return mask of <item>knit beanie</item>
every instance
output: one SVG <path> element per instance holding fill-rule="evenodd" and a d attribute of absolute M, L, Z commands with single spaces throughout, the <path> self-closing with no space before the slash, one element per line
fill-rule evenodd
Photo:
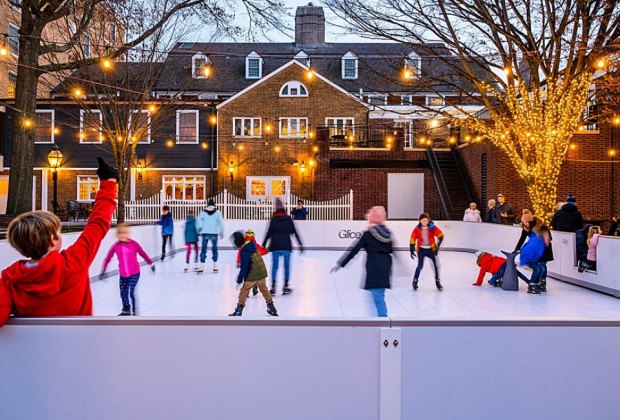
<path fill-rule="evenodd" d="M 577 203 L 575 197 L 571 194 L 570 193 L 567 197 L 566 202 L 571 204 L 576 205 Z"/>
<path fill-rule="evenodd" d="M 209 199 L 207 206 L 207 210 L 210 211 L 212 211 L 216 209 L 215 204 L 213 200 L 214 199 Z"/>
<path fill-rule="evenodd" d="M 367 215 L 368 222 L 371 224 L 375 224 L 380 225 L 384 224 L 386 220 L 386 209 L 382 206 L 373 206 L 368 210 Z"/>
<path fill-rule="evenodd" d="M 278 196 L 274 201 L 274 205 L 276 210 L 284 210 L 285 208 L 282 201 Z"/>
<path fill-rule="evenodd" d="M 255 238 L 255 234 L 252 229 L 248 229 L 245 233 L 245 241 L 250 240 Z"/>
<path fill-rule="evenodd" d="M 530 221 L 531 223 L 534 219 L 534 217 L 530 210 L 526 209 L 523 209 L 522 214 L 522 220 L 529 223 Z"/>

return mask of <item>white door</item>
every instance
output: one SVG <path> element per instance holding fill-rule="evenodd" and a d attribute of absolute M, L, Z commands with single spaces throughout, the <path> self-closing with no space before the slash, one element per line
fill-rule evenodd
<path fill-rule="evenodd" d="M 424 173 L 418 173 L 412 174 L 404 173 L 388 173 L 388 219 L 417 219 L 424 210 Z"/>
<path fill-rule="evenodd" d="M 6 212 L 8 196 L 9 176 L 5 175 L 0 176 L 0 214 L 5 214 Z M 32 201 L 33 205 L 32 209 L 34 212 L 36 205 L 36 177 L 33 177 L 33 192 Z"/>

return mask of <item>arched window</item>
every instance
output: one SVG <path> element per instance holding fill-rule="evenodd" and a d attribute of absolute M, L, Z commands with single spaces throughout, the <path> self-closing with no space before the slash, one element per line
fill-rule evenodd
<path fill-rule="evenodd" d="M 246 56 L 246 79 L 260 79 L 262 76 L 263 59 L 261 57 L 256 51 L 252 51 L 251 53 Z"/>
<path fill-rule="evenodd" d="M 353 52 L 349 51 L 341 59 L 341 75 L 342 79 L 358 79 L 358 58 Z"/>
<path fill-rule="evenodd" d="M 303 84 L 297 81 L 290 81 L 285 83 L 280 90 L 279 97 L 308 97 L 308 91 L 307 87 Z"/>
<path fill-rule="evenodd" d="M 404 63 L 406 78 L 412 79 L 415 78 L 419 78 L 421 75 L 421 59 L 418 54 L 412 51 L 409 55 L 405 58 Z"/>
<path fill-rule="evenodd" d="M 199 52 L 192 57 L 192 77 L 196 79 L 203 78 L 208 78 L 204 71 L 204 69 L 208 67 L 211 63 L 209 59 L 206 55 L 201 52 Z"/>

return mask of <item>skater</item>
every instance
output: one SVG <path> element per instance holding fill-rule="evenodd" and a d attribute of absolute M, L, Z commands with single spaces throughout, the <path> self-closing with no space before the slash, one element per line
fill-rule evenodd
<path fill-rule="evenodd" d="M 306 220 L 306 219 L 308 215 L 308 209 L 303 206 L 303 202 L 300 198 L 300 200 L 298 200 L 297 205 L 291 212 L 291 217 L 292 215 L 293 220 Z"/>
<path fill-rule="evenodd" d="M 418 291 L 418 286 L 419 276 L 424 264 L 424 258 L 430 258 L 433 263 L 435 272 L 435 279 L 436 287 L 439 291 L 443 291 L 443 287 L 440 281 L 439 271 L 437 263 L 437 255 L 442 242 L 444 238 L 443 232 L 431 221 L 428 213 L 422 213 L 419 217 L 419 224 L 413 230 L 410 237 L 410 254 L 412 259 L 415 259 L 417 251 L 419 259 L 412 284 L 413 290 Z"/>
<path fill-rule="evenodd" d="M 533 217 L 529 224 L 530 231 L 527 235 L 527 241 L 520 250 L 520 265 L 523 266 L 527 265 L 533 271 L 530 279 L 517 270 L 517 273 L 520 278 L 528 284 L 528 293 L 533 294 L 541 294 L 540 285 L 541 276 L 542 272 L 542 268 L 539 263 L 545 249 L 545 243 L 534 230 L 537 222 Z"/>
<path fill-rule="evenodd" d="M 140 245 L 135 241 L 130 238 L 130 230 L 128 225 L 120 224 L 117 227 L 117 237 L 118 241 L 110 248 L 104 260 L 100 276 L 102 278 L 114 254 L 116 254 L 118 261 L 120 281 L 120 294 L 122 302 L 122 310 L 119 316 L 127 316 L 131 315 L 135 316 L 138 314 L 135 293 L 135 289 L 140 277 L 140 265 L 137 258 L 138 253 L 149 265 L 152 271 L 155 272 L 155 267 L 152 261 Z"/>
<path fill-rule="evenodd" d="M 485 275 L 487 272 L 492 274 L 492 276 L 487 283 L 495 287 L 500 287 L 502 284 L 503 278 L 507 265 L 507 259 L 502 257 L 495 256 L 489 253 L 480 251 L 475 254 L 477 258 L 477 264 L 480 268 L 479 274 L 477 280 L 473 285 L 476 286 L 481 286 Z"/>
<path fill-rule="evenodd" d="M 374 301 L 378 317 L 388 317 L 387 307 L 385 301 L 385 289 L 391 288 L 390 277 L 391 277 L 393 245 L 391 231 L 385 226 L 386 216 L 386 211 L 384 207 L 380 206 L 375 206 L 368 210 L 367 216 L 369 227 L 344 255 L 339 260 L 336 266 L 332 268 L 330 272 L 334 272 L 343 267 L 356 256 L 361 249 L 365 250 L 367 255 L 366 260 L 366 276 L 364 288 L 370 292 Z"/>
<path fill-rule="evenodd" d="M 545 247 L 543 254 L 539 260 L 540 274 L 540 283 L 539 290 L 543 293 L 547 293 L 547 263 L 554 260 L 552 241 L 553 240 L 551 232 L 547 225 L 545 225 L 542 219 L 537 216 L 534 216 L 536 223 L 534 230 L 543 242 Z"/>
<path fill-rule="evenodd" d="M 89 268 L 99 249 L 101 242 L 108 231 L 116 205 L 117 170 L 98 158 L 99 164 L 97 174 L 101 182 L 94 203 L 93 209 L 84 230 L 74 244 L 62 251 L 61 220 L 55 215 L 46 211 L 37 211 L 21 214 L 10 223 L 7 232 L 7 239 L 11 246 L 28 259 L 18 261 L 2 271 L 0 283 L 0 326 L 4 325 L 11 314 L 18 316 L 61 316 L 92 315 L 92 301 L 89 274 Z"/>
<path fill-rule="evenodd" d="M 218 237 L 223 240 L 224 234 L 224 230 L 222 214 L 216 207 L 214 201 L 210 199 L 205 210 L 202 211 L 199 216 L 199 223 L 200 234 L 202 238 L 202 246 L 200 256 L 200 265 L 198 271 L 201 274 L 204 270 L 204 266 L 206 259 L 208 244 L 210 240 L 212 244 L 212 260 L 213 262 L 212 271 L 217 273 L 219 269 L 218 264 Z"/>
<path fill-rule="evenodd" d="M 480 212 L 477 208 L 477 204 L 473 202 L 470 204 L 469 208 L 465 210 L 464 214 L 463 221 L 468 222 L 478 222 L 478 223 L 482 222 L 481 215 L 480 217 Z"/>
<path fill-rule="evenodd" d="M 253 230 L 249 229 L 245 232 L 244 242 L 252 241 L 256 247 L 261 256 L 265 255 L 269 252 L 256 242 L 255 238 L 255 234 Z M 241 254 L 241 249 L 239 249 L 237 254 L 236 263 L 236 268 L 240 268 Z M 253 296 L 257 295 L 259 291 L 257 285 L 253 285 L 252 292 Z"/>
<path fill-rule="evenodd" d="M 194 263 L 197 265 L 198 261 L 198 237 L 199 227 L 196 219 L 194 215 L 193 211 L 189 211 L 187 218 L 184 225 L 184 231 L 186 250 L 186 266 L 184 270 L 186 272 L 188 272 L 190 267 L 190 259 L 192 247 L 194 249 L 194 253 L 195 259 Z M 199 269 L 195 265 L 195 270 Z"/>
<path fill-rule="evenodd" d="M 289 286 L 290 278 L 290 260 L 292 248 L 290 235 L 295 235 L 297 241 L 299 245 L 300 254 L 303 254 L 304 250 L 303 245 L 291 217 L 287 214 L 281 199 L 275 198 L 275 211 L 270 222 L 269 227 L 263 242 L 263 248 L 268 249 L 272 254 L 272 280 L 270 292 L 274 296 L 276 292 L 277 274 L 280 257 L 283 257 L 285 276 L 283 290 L 283 295 L 291 294 L 292 290 Z M 269 242 L 269 246 L 265 245 Z"/>
<path fill-rule="evenodd" d="M 273 303 L 272 296 L 269 291 L 266 284 L 267 270 L 262 257 L 255 244 L 252 240 L 245 240 L 245 236 L 242 232 L 238 231 L 231 236 L 234 245 L 240 250 L 240 269 L 237 280 L 238 284 L 243 285 L 239 295 L 238 303 L 233 313 L 228 316 L 242 316 L 243 309 L 251 289 L 256 285 L 264 297 L 267 305 L 267 314 L 274 316 L 278 316 L 277 311 Z"/>
<path fill-rule="evenodd" d="M 162 226 L 161 234 L 162 236 L 162 248 L 161 261 L 163 262 L 165 258 L 166 252 L 166 243 L 169 242 L 169 246 L 171 253 L 171 257 L 173 257 L 173 248 L 172 239 L 174 228 L 173 216 L 170 210 L 169 206 L 165 205 L 162 209 L 162 213 L 160 221 L 159 221 L 154 224 Z"/>

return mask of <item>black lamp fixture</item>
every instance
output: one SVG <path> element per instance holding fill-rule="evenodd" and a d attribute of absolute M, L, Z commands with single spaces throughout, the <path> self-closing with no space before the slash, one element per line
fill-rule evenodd
<path fill-rule="evenodd" d="M 58 183 L 57 174 L 63 160 L 63 156 L 56 144 L 53 148 L 48 155 L 48 161 L 53 177 L 53 205 L 54 213 L 58 213 L 58 208 L 57 185 Z"/>

